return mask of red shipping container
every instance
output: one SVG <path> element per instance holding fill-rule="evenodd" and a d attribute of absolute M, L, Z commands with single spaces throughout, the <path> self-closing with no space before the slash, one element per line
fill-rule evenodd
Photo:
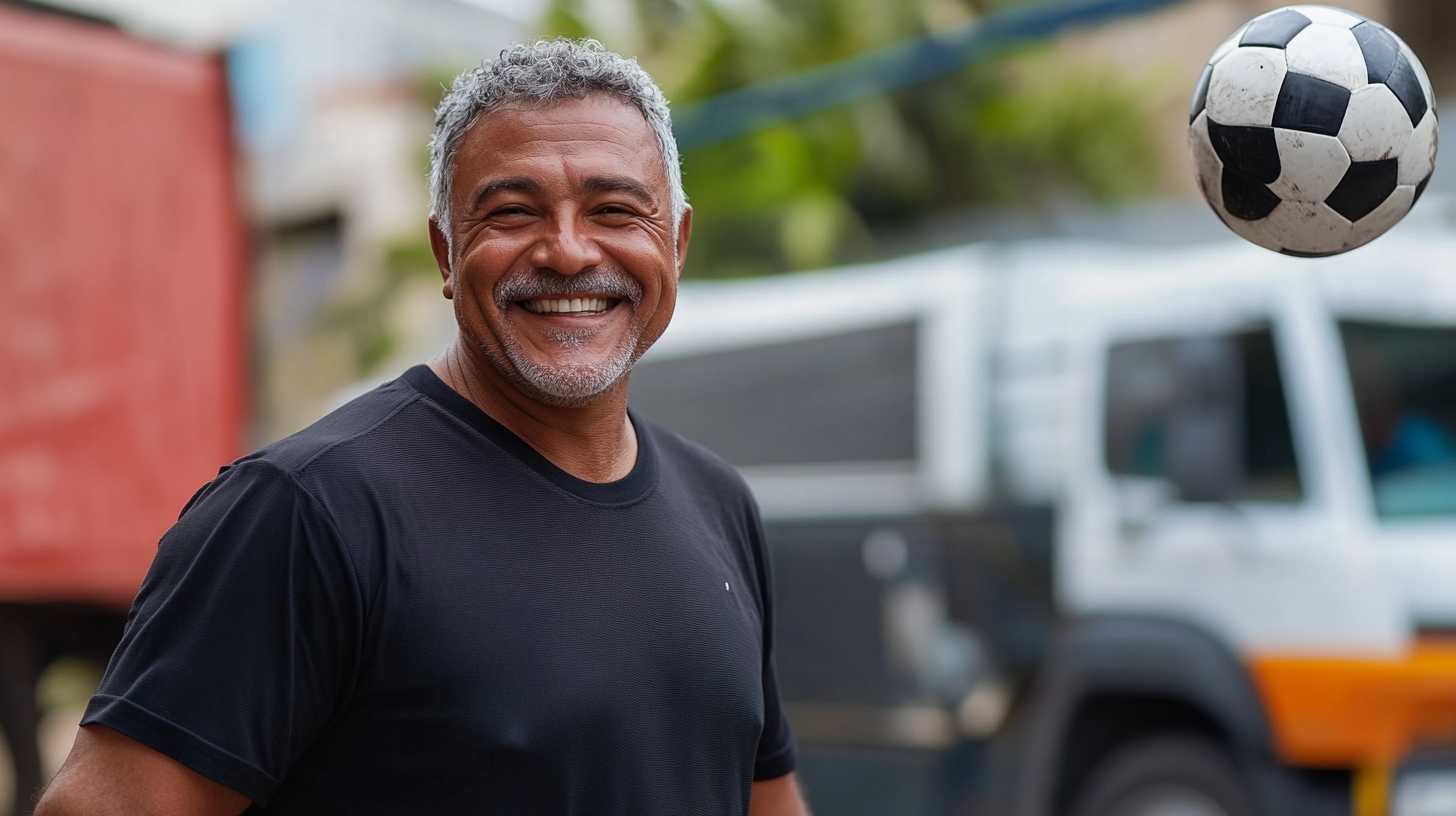
<path fill-rule="evenodd" d="M 86 601 L 122 606 L 130 602 L 155 552 L 157 542 L 192 493 L 239 453 L 243 415 L 242 292 L 243 250 L 224 73 L 219 59 L 146 45 L 104 27 L 0 7 L 0 601 Z"/>

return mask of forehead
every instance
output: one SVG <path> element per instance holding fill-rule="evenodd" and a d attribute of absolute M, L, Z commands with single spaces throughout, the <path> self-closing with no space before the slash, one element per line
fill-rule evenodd
<path fill-rule="evenodd" d="M 523 172 L 546 172 L 582 170 L 639 176 L 646 185 L 666 184 L 666 173 L 656 135 L 640 111 L 625 101 L 601 94 L 592 94 L 583 99 L 569 99 L 538 107 L 524 104 L 509 105 L 481 115 L 463 134 L 456 153 L 454 188 L 462 193 L 474 184 L 498 175 L 513 175 Z"/>

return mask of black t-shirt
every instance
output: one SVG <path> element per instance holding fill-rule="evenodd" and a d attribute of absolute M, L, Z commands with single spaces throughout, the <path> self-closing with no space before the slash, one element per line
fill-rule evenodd
<path fill-rule="evenodd" d="M 580 480 L 559 469 L 420 366 L 289 438 L 228 466 L 195 496 L 165 537 L 131 612 L 126 633 L 83 720 L 117 729 L 249 798 L 261 812 L 289 814 L 746 814 L 752 780 L 779 777 L 795 767 L 792 735 L 780 708 L 774 672 L 770 581 L 757 511 L 743 482 L 721 459 L 631 414 L 640 445 L 636 466 L 624 479 L 603 485 Z"/>

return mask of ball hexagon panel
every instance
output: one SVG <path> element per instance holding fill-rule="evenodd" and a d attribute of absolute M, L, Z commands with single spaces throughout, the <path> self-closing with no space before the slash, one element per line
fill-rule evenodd
<path fill-rule="evenodd" d="M 1209 122 L 1207 113 L 1203 112 L 1195 120 L 1189 131 L 1189 144 L 1199 184 L 1205 198 L 1213 207 L 1216 213 L 1222 212 L 1223 204 L 1221 191 L 1222 163 L 1212 145 L 1208 133 Z"/>
<path fill-rule="evenodd" d="M 1307 75 L 1290 73 L 1285 76 L 1276 97 L 1276 103 L 1271 122 L 1274 126 L 1335 137 L 1342 127 L 1352 92 L 1346 87 Z M 1215 86 L 1209 93 L 1216 93 L 1219 89 Z"/>
<path fill-rule="evenodd" d="M 1207 63 L 1210 65 L 1215 65 L 1235 49 L 1239 47 L 1241 37 L 1244 30 L 1242 27 L 1221 44 L 1214 52 Z"/>
<path fill-rule="evenodd" d="M 1206 105 L 1210 118 L 1222 124 L 1236 126 L 1267 126 L 1273 124 L 1276 106 L 1287 75 L 1285 56 L 1282 49 L 1259 47 L 1239 47 L 1215 65 L 1211 76 Z"/>
<path fill-rule="evenodd" d="M 1415 185 L 1428 178 L 1434 169 L 1439 147 L 1439 133 L 1436 113 L 1432 109 L 1412 132 L 1405 149 L 1399 157 L 1399 183 L 1403 185 Z"/>
<path fill-rule="evenodd" d="M 1348 10 L 1328 6 L 1312 5 L 1296 5 L 1289 8 L 1302 14 L 1310 19 L 1313 23 L 1350 29 L 1368 19 Z"/>
<path fill-rule="evenodd" d="M 1329 207 L 1351 222 L 1358 221 L 1376 210 L 1397 189 L 1399 171 L 1397 159 L 1365 162 L 1352 162 L 1341 181 L 1324 201 Z"/>
<path fill-rule="evenodd" d="M 1284 8 L 1257 18 L 1249 23 L 1243 30 L 1239 40 L 1240 47 L 1261 46 L 1282 49 L 1300 33 L 1312 23 L 1309 17 L 1292 8 Z"/>
<path fill-rule="evenodd" d="M 1309 26 L 1299 33 L 1285 48 L 1287 68 L 1290 73 L 1314 77 L 1350 90 L 1366 85 L 1366 70 L 1360 45 L 1351 29 L 1319 24 Z"/>
<path fill-rule="evenodd" d="M 1253 221 L 1245 221 L 1232 218 L 1220 214 L 1220 218 L 1229 229 L 1244 239 L 1262 247 L 1275 251 L 1279 251 L 1283 248 L 1280 239 L 1269 227 L 1268 219 Z"/>
<path fill-rule="evenodd" d="M 1358 89 L 1352 94 L 1344 123 L 1339 133 L 1339 140 L 1343 143 L 1351 158 L 1356 161 L 1370 161 L 1398 158 L 1405 152 L 1413 131 L 1407 117 L 1405 108 L 1389 87 L 1383 84 L 1371 84 Z"/>
<path fill-rule="evenodd" d="M 1274 129 L 1280 157 L 1281 175 L 1270 187 L 1271 191 L 1282 200 L 1324 201 L 1342 180 L 1352 160 L 1339 138 L 1282 129 Z"/>
<path fill-rule="evenodd" d="M 1366 244 L 1383 234 L 1402 219 L 1413 205 L 1416 197 L 1414 186 L 1399 186 L 1382 204 L 1365 217 L 1354 223 L 1344 249 L 1352 249 Z"/>
<path fill-rule="evenodd" d="M 1278 251 L 1303 256 L 1323 256 L 1343 251 L 1352 227 L 1349 221 L 1324 204 L 1298 201 L 1287 201 L 1282 203 L 1259 225 L 1272 241 L 1279 244 Z"/>

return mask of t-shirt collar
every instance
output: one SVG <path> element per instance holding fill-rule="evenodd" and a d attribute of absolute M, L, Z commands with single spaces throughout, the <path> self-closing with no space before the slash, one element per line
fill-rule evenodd
<path fill-rule="evenodd" d="M 421 364 L 408 369 L 401 378 L 415 390 L 464 422 L 506 453 L 554 484 L 586 501 L 598 504 L 624 504 L 638 500 L 655 484 L 657 471 L 657 452 L 650 428 L 629 408 L 628 414 L 637 435 L 638 453 L 632 470 L 623 478 L 612 482 L 600 483 L 580 479 L 552 463 L 527 443 L 439 378 L 427 365 Z"/>

